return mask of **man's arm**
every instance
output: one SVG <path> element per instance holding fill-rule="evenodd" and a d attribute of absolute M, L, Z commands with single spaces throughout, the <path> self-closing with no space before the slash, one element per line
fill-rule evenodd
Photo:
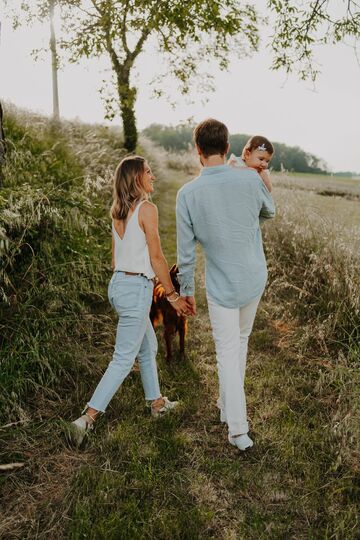
<path fill-rule="evenodd" d="M 195 292 L 194 274 L 196 259 L 196 240 L 191 220 L 184 196 L 181 191 L 177 194 L 176 211 L 177 239 L 177 262 L 179 270 L 178 276 L 180 284 L 180 296 L 193 297 Z"/>

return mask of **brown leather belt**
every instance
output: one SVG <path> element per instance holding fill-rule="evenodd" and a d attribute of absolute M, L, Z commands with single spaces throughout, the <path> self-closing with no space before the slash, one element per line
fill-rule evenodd
<path fill-rule="evenodd" d="M 149 279 L 145 274 L 141 273 L 130 272 L 124 271 L 126 272 L 121 271 L 119 272 L 123 272 L 125 275 L 136 276 L 140 276 L 144 277 L 150 281 L 152 281 L 155 285 L 156 279 L 157 278 L 153 278 Z"/>

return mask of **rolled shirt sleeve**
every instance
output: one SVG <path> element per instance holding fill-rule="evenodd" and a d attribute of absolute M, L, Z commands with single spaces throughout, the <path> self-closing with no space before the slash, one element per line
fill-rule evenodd
<path fill-rule="evenodd" d="M 196 259 L 196 238 L 184 195 L 180 189 L 177 196 L 176 209 L 177 239 L 177 248 L 178 258 L 177 262 L 179 270 L 178 277 L 180 285 L 180 292 L 181 296 L 194 296 L 195 290 L 194 276 Z"/>

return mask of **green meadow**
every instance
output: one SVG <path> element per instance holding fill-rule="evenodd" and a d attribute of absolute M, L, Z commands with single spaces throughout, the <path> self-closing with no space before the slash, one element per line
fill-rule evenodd
<path fill-rule="evenodd" d="M 13 110 L 7 117 L 6 132 L 9 142 L 4 187 L 0 189 L 0 242 L 1 274 L 0 341 L 1 345 L 0 464 L 21 464 L 0 474 L 0 539 L 190 539 L 347 539 L 359 538 L 359 351 L 360 288 L 359 277 L 360 181 L 326 176 L 279 173 L 273 175 L 274 195 L 278 210 L 277 218 L 262 227 L 269 270 L 269 281 L 250 341 L 246 384 L 253 449 L 242 454 L 228 444 L 225 426 L 220 423 L 216 403 L 218 387 L 214 351 L 205 297 L 203 256 L 199 249 L 196 278 L 198 315 L 189 321 L 185 359 L 176 354 L 172 363 L 166 363 L 161 326 L 158 331 L 159 347 L 158 365 L 163 394 L 183 402 L 179 410 L 159 420 L 151 419 L 143 399 L 139 372 L 134 369 L 81 449 L 72 448 L 67 439 L 68 420 L 77 417 L 110 359 L 115 336 L 116 320 L 107 302 L 107 284 L 110 277 L 110 228 L 111 174 L 124 153 L 119 133 L 107 127 L 68 123 L 56 127 L 43 118 Z M 169 265 L 176 261 L 175 202 L 177 190 L 197 173 L 198 165 L 192 154 L 173 155 L 142 138 L 138 152 L 146 154 L 158 178 L 153 199 L 159 207 L 161 240 Z"/>

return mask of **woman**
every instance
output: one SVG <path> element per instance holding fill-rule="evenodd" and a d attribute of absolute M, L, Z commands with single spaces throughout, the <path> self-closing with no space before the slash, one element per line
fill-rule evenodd
<path fill-rule="evenodd" d="M 156 364 L 157 340 L 149 318 L 149 313 L 152 301 L 153 281 L 156 275 L 164 287 L 167 299 L 179 314 L 189 314 L 186 300 L 180 297 L 174 288 L 169 273 L 167 263 L 162 251 L 158 229 L 158 214 L 156 206 L 147 199 L 154 190 L 155 177 L 145 159 L 138 156 L 130 156 L 123 159 L 117 167 L 114 178 L 113 201 L 110 214 L 112 218 L 112 266 L 114 273 L 110 282 L 108 291 L 110 303 L 119 316 L 114 353 L 111 361 L 82 415 L 72 423 L 74 440 L 77 444 L 81 443 L 87 431 L 91 429 L 99 413 L 105 411 L 108 404 L 130 371 L 137 357 L 140 364 L 140 372 L 146 400 L 151 401 L 151 414 L 156 417 L 176 407 L 179 402 L 172 402 L 161 395 Z"/>

